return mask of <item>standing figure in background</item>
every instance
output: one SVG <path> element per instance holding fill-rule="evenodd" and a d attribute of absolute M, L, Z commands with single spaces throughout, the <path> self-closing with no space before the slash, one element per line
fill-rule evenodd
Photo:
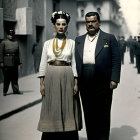
<path fill-rule="evenodd" d="M 81 130 L 82 126 L 82 122 L 81 107 L 78 91 L 77 75 L 75 59 L 75 43 L 72 39 L 68 39 L 65 34 L 67 30 L 70 19 L 70 14 L 60 11 L 53 13 L 51 19 L 55 29 L 56 33 L 55 38 L 49 40 L 44 43 L 39 71 L 40 83 L 40 91 L 42 95 L 42 105 L 40 118 L 38 126 L 38 130 L 42 132 L 42 136 L 41 140 L 53 140 L 57 139 L 64 140 L 78 140 L 79 138 L 78 134 L 78 130 Z"/>
<path fill-rule="evenodd" d="M 138 36 L 138 42 L 136 42 L 135 51 L 136 59 L 136 63 L 137 73 L 140 74 L 140 36 Z"/>
<path fill-rule="evenodd" d="M 15 39 L 14 41 L 14 37 L 15 33 L 14 30 L 9 30 L 8 33 L 7 37 L 8 39 L 2 41 L 0 45 L 0 64 L 3 69 L 4 79 L 3 95 L 6 96 L 9 88 L 10 83 L 10 81 L 12 86 L 13 92 L 13 94 L 23 94 L 19 91 L 18 78 L 18 67 L 22 64 L 21 61 L 19 46 L 18 42 Z"/>
<path fill-rule="evenodd" d="M 130 58 L 130 64 L 134 64 L 134 54 L 135 46 L 135 42 L 132 37 L 133 36 L 130 36 L 127 42 L 127 47 L 129 48 Z"/>
<path fill-rule="evenodd" d="M 137 39 L 135 35 L 133 39 L 134 45 L 134 56 L 136 63 L 135 69 L 136 67 L 137 69 L 137 61 L 136 57 L 137 51 L 136 53 L 137 47 Z"/>
<path fill-rule="evenodd" d="M 125 40 L 125 37 L 123 36 L 121 36 L 119 42 L 118 40 L 118 44 L 120 48 L 120 52 L 121 60 L 121 64 L 124 64 L 124 55 L 126 51 L 126 48 L 127 44 Z"/>
<path fill-rule="evenodd" d="M 42 50 L 39 44 L 39 40 L 37 40 L 37 42 L 33 44 L 32 52 L 34 60 L 34 65 L 35 73 L 39 72 L 39 68 L 41 57 Z"/>
<path fill-rule="evenodd" d="M 114 35 L 103 32 L 100 28 L 100 18 L 98 13 L 96 12 L 90 12 L 85 15 L 87 33 L 83 35 L 76 38 L 75 41 L 75 52 L 76 64 L 78 76 L 79 81 L 78 79 L 80 93 L 83 106 L 83 109 L 85 118 L 85 122 L 88 140 L 109 140 L 110 126 L 110 114 L 111 110 L 112 98 L 113 90 L 118 87 L 117 86 L 120 80 L 120 71 L 121 67 L 120 52 L 120 48 L 118 47 L 118 43 Z"/>

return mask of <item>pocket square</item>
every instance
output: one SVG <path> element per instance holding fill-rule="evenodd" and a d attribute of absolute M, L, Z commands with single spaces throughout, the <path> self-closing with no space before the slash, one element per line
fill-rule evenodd
<path fill-rule="evenodd" d="M 109 47 L 108 44 L 105 44 L 104 47 L 105 48 Z"/>

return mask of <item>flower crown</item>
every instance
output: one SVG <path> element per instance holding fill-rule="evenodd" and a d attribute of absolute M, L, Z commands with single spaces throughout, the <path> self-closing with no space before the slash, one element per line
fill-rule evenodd
<path fill-rule="evenodd" d="M 69 20 L 70 16 L 68 13 L 61 11 L 56 11 L 52 13 L 52 18 L 54 18 L 56 14 L 62 14 L 66 15 Z"/>

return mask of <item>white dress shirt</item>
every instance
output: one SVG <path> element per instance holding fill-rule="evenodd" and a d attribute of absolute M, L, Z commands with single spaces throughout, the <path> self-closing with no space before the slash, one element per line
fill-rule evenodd
<path fill-rule="evenodd" d="M 93 37 L 94 38 L 90 37 L 87 33 L 84 46 L 83 59 L 83 64 L 95 64 L 95 51 L 98 38 L 99 34 L 99 32 Z"/>
<path fill-rule="evenodd" d="M 73 74 L 76 78 L 77 76 L 76 64 L 75 59 L 75 41 L 71 39 L 66 39 L 66 43 L 64 48 L 62 52 L 59 56 L 56 57 L 54 53 L 53 52 L 53 39 L 51 39 L 47 41 L 44 44 L 42 54 L 40 65 L 39 72 L 39 77 L 44 76 L 45 76 L 46 71 L 48 66 L 49 66 L 49 62 L 57 60 L 59 61 L 63 61 L 70 62 L 72 67 Z M 58 39 L 58 44 L 59 48 L 61 47 L 63 40 Z"/>

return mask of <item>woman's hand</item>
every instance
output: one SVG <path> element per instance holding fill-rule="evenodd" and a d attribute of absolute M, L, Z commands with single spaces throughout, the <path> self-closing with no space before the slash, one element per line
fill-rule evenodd
<path fill-rule="evenodd" d="M 74 80 L 74 94 L 75 96 L 78 91 L 78 81 L 76 77 Z"/>
<path fill-rule="evenodd" d="M 42 84 L 40 86 L 40 92 L 42 96 L 45 96 L 45 86 L 46 85 Z"/>
<path fill-rule="evenodd" d="M 40 92 L 42 96 L 45 96 L 45 88 L 44 81 L 44 77 L 40 77 Z"/>

